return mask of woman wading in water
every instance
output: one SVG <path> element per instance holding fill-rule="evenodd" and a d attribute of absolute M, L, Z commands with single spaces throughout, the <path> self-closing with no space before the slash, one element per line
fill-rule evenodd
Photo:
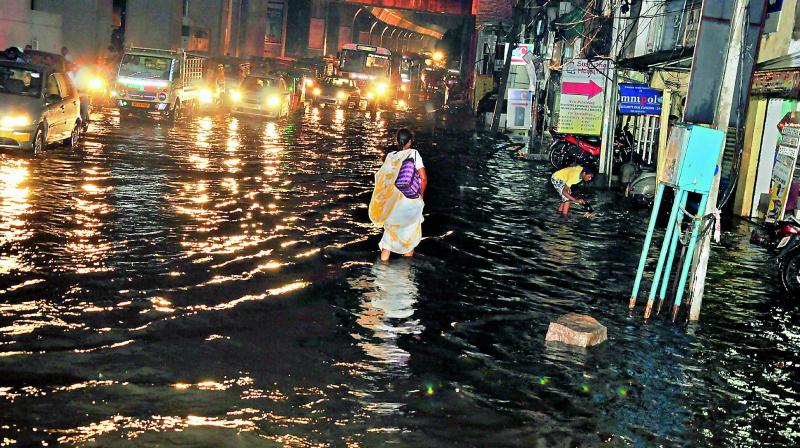
<path fill-rule="evenodd" d="M 404 128 L 397 132 L 397 150 L 389 153 L 375 177 L 375 188 L 369 205 L 369 215 L 372 222 L 385 228 L 379 245 L 382 261 L 388 261 L 392 252 L 410 257 L 421 240 L 421 225 L 424 219 L 422 213 L 424 206 L 423 196 L 427 185 L 427 177 L 423 162 L 417 150 L 411 148 L 415 136 L 411 130 Z"/>

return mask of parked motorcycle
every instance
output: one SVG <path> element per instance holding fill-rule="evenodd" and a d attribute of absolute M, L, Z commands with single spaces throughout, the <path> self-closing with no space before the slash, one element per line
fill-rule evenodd
<path fill-rule="evenodd" d="M 775 236 L 780 238 L 775 246 L 779 251 L 777 258 L 778 270 L 780 274 L 782 287 L 787 294 L 794 297 L 800 295 L 800 223 L 793 218 L 787 221 L 782 221 L 778 223 Z"/>
<path fill-rule="evenodd" d="M 581 165 L 590 165 L 597 169 L 599 163 L 601 140 L 599 136 L 583 136 L 558 133 L 554 128 L 550 130 L 553 140 L 549 149 L 549 160 L 555 169 L 560 169 L 568 166 Z M 625 125 L 616 127 L 613 152 L 615 172 L 624 164 L 635 160 L 634 143 L 633 135 Z"/>

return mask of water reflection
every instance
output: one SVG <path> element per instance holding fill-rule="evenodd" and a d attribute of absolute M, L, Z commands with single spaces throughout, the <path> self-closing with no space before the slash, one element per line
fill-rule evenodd
<path fill-rule="evenodd" d="M 418 334 L 424 329 L 418 319 L 414 319 L 415 306 L 419 293 L 412 261 L 403 258 L 392 263 L 376 263 L 370 270 L 369 274 L 350 280 L 351 287 L 358 291 L 363 291 L 360 310 L 357 316 L 357 323 L 362 327 L 371 331 L 373 336 L 360 342 L 359 346 L 377 362 L 373 369 L 385 372 L 404 367 L 409 360 L 409 353 L 398 345 L 400 336 Z"/>
<path fill-rule="evenodd" d="M 6 274 L 15 269 L 22 269 L 22 262 L 18 250 L 14 249 L 15 245 L 23 241 L 31 236 L 31 230 L 27 224 L 26 216 L 31 206 L 29 200 L 30 192 L 27 182 L 30 173 L 26 161 L 0 156 L 0 198 L 0 274 Z"/>
<path fill-rule="evenodd" d="M 647 212 L 606 213 L 593 220 L 557 218 L 548 168 L 478 147 L 466 135 L 431 136 L 419 131 L 418 145 L 433 176 L 426 208 L 426 237 L 415 259 L 373 265 L 378 231 L 367 222 L 366 203 L 391 130 L 408 125 L 418 130 L 425 124 L 391 114 L 309 108 L 303 114 L 276 121 L 197 116 L 186 123 L 129 119 L 92 122 L 83 152 L 52 147 L 44 157 L 20 159 L 0 154 L 0 437 L 23 447 L 62 444 L 106 446 L 457 446 L 639 446 L 798 445 L 796 386 L 800 357 L 797 308 L 778 299 L 767 255 L 739 242 L 740 231 L 715 252 L 702 322 L 691 335 L 665 321 L 629 318 L 626 299 Z M 587 311 L 609 327 L 608 344 L 580 354 L 550 350 L 543 342 L 548 321 L 568 311 Z M 623 202 L 613 193 L 598 193 L 598 203 L 617 211 Z"/>

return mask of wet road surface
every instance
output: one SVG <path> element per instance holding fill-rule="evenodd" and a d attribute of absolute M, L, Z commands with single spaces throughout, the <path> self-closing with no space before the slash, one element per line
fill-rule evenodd
<path fill-rule="evenodd" d="M 643 323 L 641 306 L 629 316 L 627 302 L 648 212 L 630 210 L 616 193 L 590 193 L 599 215 L 592 219 L 557 217 L 548 167 L 478 145 L 465 133 L 435 134 L 411 117 L 326 110 L 312 110 L 275 123 L 236 120 L 221 116 L 195 116 L 180 125 L 97 114 L 79 153 L 54 147 L 38 158 L 0 153 L 0 445 L 163 446 L 521 447 L 542 446 L 796 446 L 800 440 L 798 381 L 799 311 L 780 297 L 767 254 L 747 243 L 748 228 L 737 221 L 714 252 L 701 324 L 687 328 L 660 318 Z M 420 129 L 418 145 L 430 177 L 423 242 L 415 259 L 376 264 L 379 231 L 369 224 L 366 208 L 387 137 L 404 123 Z M 543 344 L 548 322 L 569 311 L 589 313 L 608 326 L 610 341 L 588 352 Z"/>

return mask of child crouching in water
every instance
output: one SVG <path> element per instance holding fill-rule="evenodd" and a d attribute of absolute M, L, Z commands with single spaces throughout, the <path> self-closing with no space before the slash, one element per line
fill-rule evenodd
<path fill-rule="evenodd" d="M 554 187 L 560 196 L 561 202 L 558 210 L 564 217 L 568 216 L 571 201 L 584 205 L 586 201 L 572 196 L 570 188 L 582 182 L 591 182 L 594 176 L 594 171 L 592 167 L 586 167 L 579 165 L 564 168 L 555 172 L 551 177 L 551 181 Z"/>

